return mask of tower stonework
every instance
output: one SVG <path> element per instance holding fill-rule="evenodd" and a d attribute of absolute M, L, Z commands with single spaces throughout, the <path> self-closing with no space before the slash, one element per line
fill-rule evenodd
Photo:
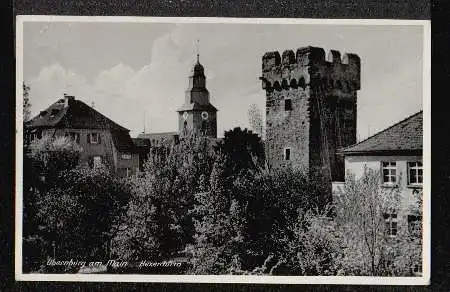
<path fill-rule="evenodd" d="M 329 181 L 344 181 L 344 159 L 336 154 L 337 149 L 356 143 L 356 136 L 357 92 L 360 88 L 360 58 L 355 54 L 344 54 L 342 58 L 339 51 L 331 50 L 326 58 L 323 48 L 311 47 L 304 47 L 296 50 L 285 50 L 280 57 L 279 52 L 266 52 L 262 58 L 262 87 L 266 92 L 266 135 L 265 148 L 268 165 L 273 168 L 290 167 L 300 168 L 311 177 L 324 179 Z"/>
<path fill-rule="evenodd" d="M 200 64 L 198 54 L 197 57 L 197 61 L 193 68 L 190 76 L 189 77 L 189 83 L 188 88 L 185 93 L 185 101 L 182 107 L 177 110 L 179 121 L 179 133 L 181 136 L 189 133 L 193 133 L 214 138 L 217 138 L 217 110 L 210 102 L 210 94 L 206 87 L 206 77 L 204 73 L 204 67 Z"/>

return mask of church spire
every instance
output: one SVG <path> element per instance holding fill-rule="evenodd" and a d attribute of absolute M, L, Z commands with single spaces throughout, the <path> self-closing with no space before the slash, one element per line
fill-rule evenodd
<path fill-rule="evenodd" d="M 206 86 L 206 78 L 203 65 L 200 64 L 199 42 L 198 38 L 195 43 L 195 49 L 196 61 L 192 68 L 191 73 L 189 76 L 189 84 L 185 94 L 185 103 L 177 111 L 179 114 L 179 133 L 184 135 L 190 132 L 190 131 L 215 138 L 217 137 L 217 121 L 216 114 L 217 110 L 210 102 L 210 96 Z"/>

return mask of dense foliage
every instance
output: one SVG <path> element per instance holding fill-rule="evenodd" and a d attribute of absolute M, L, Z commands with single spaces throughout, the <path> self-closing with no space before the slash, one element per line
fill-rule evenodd
<path fill-rule="evenodd" d="M 414 231 L 409 228 L 406 214 L 421 215 L 421 203 L 422 199 L 421 192 L 417 194 L 413 201 L 407 204 L 402 202 L 401 191 L 398 186 L 386 187 L 380 184 L 380 174 L 370 169 L 366 169 L 364 175 L 358 179 L 351 175 L 347 176 L 344 194 L 335 197 L 336 215 L 334 219 L 339 228 L 342 245 L 343 258 L 342 263 L 343 273 L 349 275 L 364 275 L 387 276 L 412 275 L 411 269 L 416 264 L 421 264 L 421 231 Z M 387 214 L 394 214 L 399 218 L 396 222 L 396 236 L 390 236 L 386 227 Z"/>
<path fill-rule="evenodd" d="M 29 100 L 30 87 L 24 83 L 23 83 L 22 89 L 23 87 L 23 121 L 25 122 L 29 120 L 31 116 L 31 104 Z"/>
<path fill-rule="evenodd" d="M 222 141 L 193 135 L 183 136 L 175 145 L 160 145 L 151 149 L 143 171 L 125 181 L 116 179 L 104 168 L 89 169 L 77 166 L 81 148 L 66 138 L 53 139 L 46 137 L 33 143 L 25 158 L 24 191 L 24 260 L 32 268 L 46 257 L 87 260 L 119 259 L 134 262 L 145 260 L 156 262 L 180 260 L 188 264 L 183 272 L 197 274 L 314 275 L 412 275 L 412 267 L 421 262 L 421 224 L 413 230 L 406 224 L 398 224 L 395 238 L 386 233 L 386 214 L 412 214 L 419 218 L 421 214 L 421 193 L 417 191 L 415 200 L 406 205 L 401 202 L 400 189 L 396 187 L 381 187 L 379 174 L 368 169 L 360 179 L 349 175 L 343 192 L 335 196 L 332 204 L 324 205 L 322 198 L 330 194 L 323 194 L 325 188 L 310 180 L 301 171 L 288 168 L 280 170 L 270 169 L 265 166 L 262 142 L 259 136 L 245 129 L 237 128 L 226 132 Z"/>
<path fill-rule="evenodd" d="M 127 216 L 123 223 L 123 230 L 115 239 L 115 252 L 123 259 L 136 261 L 142 259 L 166 260 L 178 255 L 193 235 L 193 225 L 189 211 L 193 205 L 194 193 L 203 189 L 205 179 L 211 171 L 214 153 L 211 141 L 207 138 L 192 135 L 181 139 L 179 144 L 167 148 L 163 146 L 158 149 L 152 149 L 143 171 L 131 180 L 132 195 L 128 207 Z"/>
<path fill-rule="evenodd" d="M 224 137 L 217 147 L 224 156 L 225 154 L 227 172 L 228 170 L 232 174 L 240 175 L 242 171 L 246 171 L 250 169 L 255 169 L 264 165 L 264 150 L 261 137 L 247 129 L 236 128 L 224 132 Z"/>
<path fill-rule="evenodd" d="M 93 169 L 78 166 L 78 157 L 82 149 L 68 138 L 63 137 L 55 139 L 45 135 L 41 140 L 36 140 L 31 144 L 29 153 L 24 158 L 26 173 L 24 173 L 24 206 L 24 258 L 26 266 L 31 269 L 37 269 L 41 268 L 48 272 L 51 267 L 45 265 L 47 258 L 82 260 L 105 258 L 109 256 L 109 242 L 116 232 L 129 197 L 129 193 L 127 185 L 113 177 L 106 168 L 101 167 Z"/>
<path fill-rule="evenodd" d="M 277 172 L 273 172 L 262 169 L 251 171 L 238 177 L 227 175 L 225 158 L 219 158 L 215 164 L 210 177 L 209 190 L 197 194 L 194 210 L 196 231 L 195 238 L 195 243 L 187 247 L 193 266 L 193 273 L 257 273 L 264 264 L 272 267 L 285 257 L 286 247 L 285 243 L 295 237 L 294 232 L 288 228 L 293 225 L 300 211 L 310 208 L 316 208 L 315 201 L 316 194 L 313 186 L 309 184 L 302 174 L 289 170 Z M 287 272 L 278 263 L 278 272 Z"/>

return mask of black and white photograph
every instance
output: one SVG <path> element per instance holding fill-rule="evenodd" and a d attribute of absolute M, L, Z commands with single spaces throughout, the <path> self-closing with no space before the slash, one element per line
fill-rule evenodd
<path fill-rule="evenodd" d="M 430 21 L 194 18 L 19 16 L 17 20 L 16 201 L 16 280 L 61 281 L 281 283 L 317 283 L 426 285 L 430 276 L 430 104 Z"/>

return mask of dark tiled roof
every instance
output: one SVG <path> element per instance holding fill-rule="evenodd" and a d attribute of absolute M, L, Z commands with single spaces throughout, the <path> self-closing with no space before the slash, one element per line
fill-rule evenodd
<path fill-rule="evenodd" d="M 124 131 L 111 131 L 112 139 L 115 146 L 117 150 L 121 152 L 126 152 L 134 153 L 138 152 L 128 132 Z"/>
<path fill-rule="evenodd" d="M 149 139 L 150 141 L 153 139 L 174 139 L 174 136 L 178 135 L 178 132 L 162 132 L 158 133 L 142 133 L 138 135 L 138 138 L 141 139 Z"/>
<path fill-rule="evenodd" d="M 200 111 L 202 110 L 207 111 L 213 111 L 217 112 L 218 110 L 213 105 L 209 103 L 205 105 L 203 105 L 196 103 L 189 103 L 191 104 L 186 104 L 181 107 L 182 108 L 177 109 L 178 112 L 183 111 L 197 110 Z"/>
<path fill-rule="evenodd" d="M 159 133 L 142 133 L 138 135 L 138 138 L 144 139 L 148 139 L 150 141 L 150 145 L 153 146 L 164 146 L 169 147 L 174 143 L 176 142 L 179 136 L 178 137 L 178 132 L 163 132 Z"/>
<path fill-rule="evenodd" d="M 72 97 L 68 101 L 68 106 L 65 106 L 65 98 L 60 99 L 38 115 L 25 124 L 29 128 L 35 128 L 39 127 L 48 128 L 70 128 L 93 129 L 103 129 L 127 131 L 128 133 L 129 130 L 119 125 L 83 102 Z"/>
<path fill-rule="evenodd" d="M 132 138 L 132 140 L 135 146 L 138 147 L 149 147 L 150 145 L 150 139 L 144 138 Z"/>
<path fill-rule="evenodd" d="M 423 133 L 423 112 L 421 111 L 408 117 L 386 129 L 358 143 L 342 149 L 339 152 L 345 155 L 372 153 L 384 153 L 422 151 Z"/>

